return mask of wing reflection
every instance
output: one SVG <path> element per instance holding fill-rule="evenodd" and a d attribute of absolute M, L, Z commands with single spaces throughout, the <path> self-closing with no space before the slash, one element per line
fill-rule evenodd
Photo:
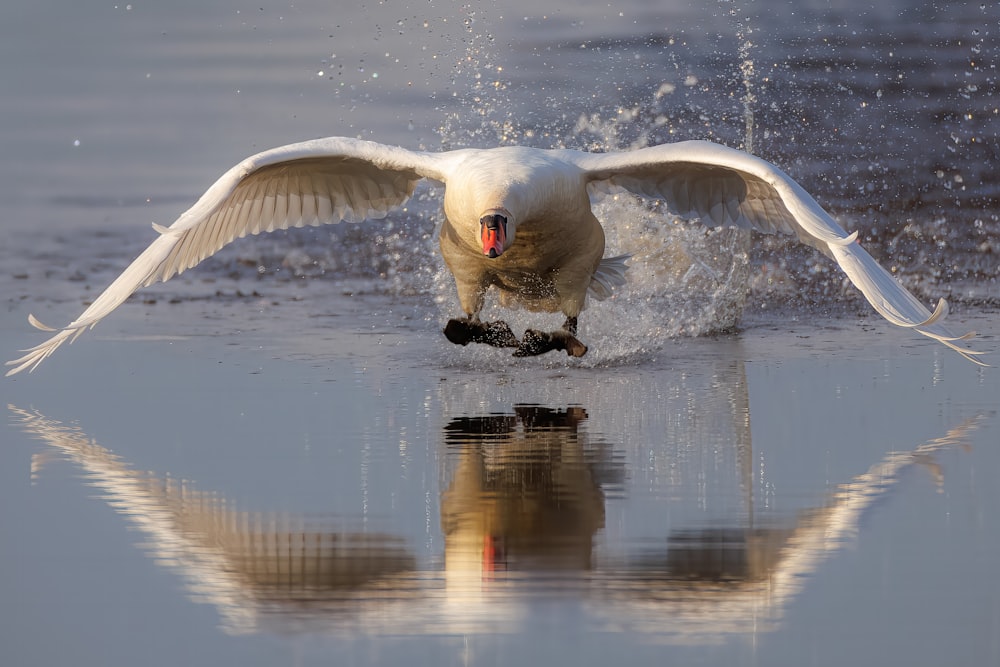
<path fill-rule="evenodd" d="M 932 457 L 942 449 L 962 445 L 985 417 L 970 418 L 941 437 L 927 442 L 910 451 L 889 453 L 866 472 L 837 487 L 826 505 L 803 512 L 786 526 L 738 528 L 713 527 L 676 531 L 669 535 L 663 552 L 642 554 L 627 563 L 606 563 L 592 582 L 590 605 L 594 614 L 603 618 L 606 630 L 625 630 L 658 636 L 661 640 L 712 641 L 727 635 L 776 630 L 791 599 L 804 588 L 821 563 L 855 538 L 864 517 L 900 480 L 903 472 L 914 465 L 926 466 L 940 483 L 940 470 Z"/>
<path fill-rule="evenodd" d="M 419 590 L 411 576 L 417 566 L 402 537 L 356 531 L 329 521 L 282 515 L 243 512 L 218 494 L 198 490 L 189 482 L 137 471 L 120 458 L 94 442 L 81 429 L 48 419 L 41 414 L 8 406 L 25 431 L 51 445 L 83 469 L 89 484 L 101 490 L 101 498 L 144 533 L 144 546 L 157 563 L 170 567 L 183 577 L 193 600 L 214 605 L 221 612 L 226 629 L 238 633 L 257 631 L 265 617 L 277 615 L 291 625 L 318 615 L 352 619 L 358 605 L 405 598 Z M 33 458 L 32 476 L 39 473 L 41 453 Z"/>
<path fill-rule="evenodd" d="M 390 634 L 509 633 L 530 624 L 535 602 L 556 596 L 580 605 L 589 627 L 611 631 L 627 629 L 660 641 L 716 641 L 730 634 L 765 631 L 778 625 L 789 602 L 809 581 L 808 576 L 857 532 L 862 518 L 898 481 L 903 470 L 914 465 L 932 465 L 935 452 L 962 443 L 981 421 L 974 418 L 911 451 L 889 454 L 863 474 L 838 487 L 825 504 L 777 526 L 696 526 L 671 531 L 656 548 L 608 555 L 595 548 L 604 531 L 606 498 L 624 488 L 626 465 L 613 446 L 586 432 L 587 412 L 579 406 L 562 409 L 515 405 L 514 413 L 452 419 L 443 430 L 450 471 L 440 494 L 444 557 L 421 563 L 402 536 L 352 529 L 350 520 L 318 519 L 244 512 L 221 496 L 173 479 L 139 472 L 75 428 L 10 405 L 18 426 L 78 464 L 105 501 L 144 534 L 144 546 L 157 563 L 178 572 L 193 599 L 216 607 L 227 632 Z M 32 475 L 37 473 L 44 452 L 33 461 Z"/>

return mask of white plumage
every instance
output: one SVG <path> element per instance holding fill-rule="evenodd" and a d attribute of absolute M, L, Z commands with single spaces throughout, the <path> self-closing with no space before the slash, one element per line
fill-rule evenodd
<path fill-rule="evenodd" d="M 446 220 L 441 229 L 442 254 L 455 277 L 462 306 L 469 318 L 477 320 L 484 290 L 494 285 L 509 298 L 545 310 L 561 310 L 575 322 L 587 294 L 604 299 L 624 278 L 624 258 L 603 258 L 604 236 L 590 209 L 588 190 L 622 189 L 660 201 L 680 216 L 698 219 L 711 226 L 736 226 L 768 233 L 789 233 L 833 258 L 876 310 L 890 322 L 936 339 L 975 363 L 978 353 L 957 344 L 975 334 L 956 336 L 941 324 L 948 307 L 942 298 L 933 313 L 905 289 L 856 242 L 857 233 L 848 235 L 799 185 L 772 164 L 740 151 L 704 141 L 679 142 L 627 152 L 601 153 L 509 147 L 429 153 L 346 138 L 328 138 L 283 146 L 251 156 L 228 171 L 168 228 L 154 225 L 160 236 L 74 321 L 57 331 L 28 316 L 33 326 L 56 334 L 9 364 L 7 375 L 34 368 L 57 349 L 100 321 L 138 289 L 189 269 L 237 238 L 283 228 L 381 218 L 407 200 L 421 178 L 444 183 Z M 507 246 L 497 258 L 484 257 L 480 237 L 483 214 L 501 211 L 511 219 Z M 531 271 L 545 283 L 533 292 L 517 281 Z"/>

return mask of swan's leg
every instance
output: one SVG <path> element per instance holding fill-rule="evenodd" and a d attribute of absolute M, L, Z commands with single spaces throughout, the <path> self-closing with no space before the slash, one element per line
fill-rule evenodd
<path fill-rule="evenodd" d="M 467 317 L 449 320 L 444 330 L 444 334 L 450 342 L 464 346 L 470 343 L 482 343 L 498 347 L 518 347 L 520 343 L 506 322 L 500 321 L 485 323 L 480 320 L 479 313 L 484 305 L 486 292 L 490 285 L 487 275 L 483 273 L 459 273 L 454 275 L 460 304 Z"/>
<path fill-rule="evenodd" d="M 522 341 L 513 355 L 517 357 L 536 356 L 551 351 L 565 350 L 568 356 L 581 357 L 587 352 L 587 346 L 577 339 L 575 335 L 577 328 L 577 317 L 567 317 L 561 329 L 550 332 L 545 332 L 529 329 L 525 333 Z"/>
<path fill-rule="evenodd" d="M 549 332 L 530 330 L 526 331 L 518 348 L 513 355 L 518 357 L 535 356 L 551 351 L 564 350 L 568 356 L 581 357 L 586 354 L 588 347 L 575 337 L 577 331 L 578 317 L 584 306 L 591 279 L 603 253 L 604 243 L 603 233 L 600 233 L 589 252 L 579 252 L 568 262 L 560 266 L 554 277 L 553 284 L 560 303 L 560 308 L 566 317 L 561 329 Z M 593 218 L 594 229 L 601 231 L 599 223 Z"/>
<path fill-rule="evenodd" d="M 559 300 L 559 307 L 566 317 L 561 329 L 549 332 L 527 330 L 514 355 L 519 357 L 540 355 L 550 351 L 563 350 L 571 357 L 582 357 L 589 349 L 576 336 L 579 313 L 583 310 L 592 276 L 600 263 L 604 248 L 604 233 L 597 219 L 590 215 L 588 220 L 581 221 L 581 226 L 589 225 L 592 233 L 588 236 L 577 237 L 587 240 L 587 247 L 577 247 L 553 275 L 553 286 Z"/>

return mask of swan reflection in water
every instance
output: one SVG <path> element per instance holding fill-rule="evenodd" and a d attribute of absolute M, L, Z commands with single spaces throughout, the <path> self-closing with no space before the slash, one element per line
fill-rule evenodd
<path fill-rule="evenodd" d="M 366 532 L 334 519 L 311 520 L 241 511 L 220 495 L 195 489 L 190 483 L 139 472 L 76 428 L 10 405 L 16 424 L 78 464 L 101 498 L 144 534 L 144 546 L 157 563 L 176 571 L 194 600 L 215 606 L 226 632 L 322 633 L 359 635 L 512 633 L 532 622 L 533 603 L 556 596 L 579 604 L 593 630 L 641 632 L 656 641 L 717 641 L 734 633 L 752 633 L 776 629 L 790 600 L 808 583 L 808 575 L 858 531 L 863 516 L 894 487 L 902 471 L 913 465 L 933 465 L 932 454 L 963 442 L 980 421 L 977 417 L 910 451 L 888 454 L 864 473 L 839 486 L 823 505 L 774 527 L 690 527 L 664 536 L 661 546 L 622 556 L 597 557 L 594 546 L 604 526 L 606 496 L 623 492 L 627 466 L 615 448 L 580 429 L 588 415 L 582 407 L 515 406 L 513 414 L 452 418 L 443 431 L 451 478 L 442 482 L 440 518 L 446 553 L 422 563 L 403 536 Z M 34 455 L 32 475 L 37 474 L 42 455 Z"/>
<path fill-rule="evenodd" d="M 464 577 L 472 586 L 483 575 L 505 571 L 533 572 L 559 570 L 581 571 L 592 569 L 592 546 L 597 532 L 604 527 L 605 505 L 603 485 L 621 486 L 625 477 L 624 462 L 607 443 L 588 443 L 587 434 L 578 428 L 588 417 L 583 407 L 558 410 L 540 406 L 514 406 L 514 414 L 455 418 L 445 426 L 445 441 L 449 455 L 457 458 L 452 478 L 441 496 L 441 522 L 446 544 L 445 563 L 449 584 Z"/>

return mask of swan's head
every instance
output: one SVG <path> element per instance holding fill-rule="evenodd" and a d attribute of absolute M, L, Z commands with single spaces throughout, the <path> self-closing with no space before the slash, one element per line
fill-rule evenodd
<path fill-rule="evenodd" d="M 498 208 L 486 210 L 480 217 L 480 230 L 483 252 L 487 256 L 491 258 L 497 258 L 512 245 L 514 238 L 514 219 L 506 209 Z"/>

